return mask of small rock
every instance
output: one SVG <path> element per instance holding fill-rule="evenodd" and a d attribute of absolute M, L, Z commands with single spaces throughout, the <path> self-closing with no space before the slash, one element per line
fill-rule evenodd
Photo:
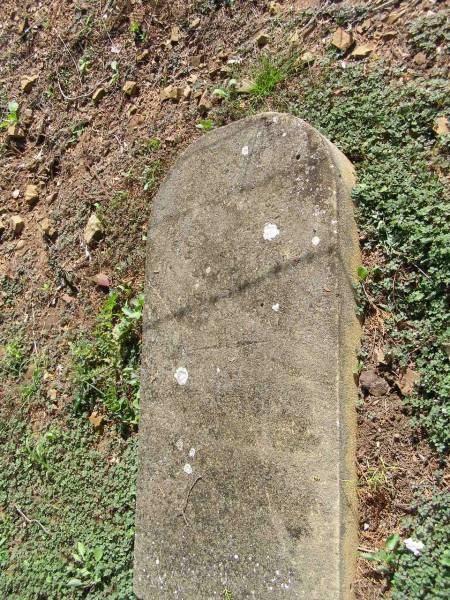
<path fill-rule="evenodd" d="M 22 250 L 20 249 L 24 248 L 25 244 L 24 240 L 19 240 L 17 243 L 16 247 L 14 248 L 17 250 Z"/>
<path fill-rule="evenodd" d="M 48 392 L 48 397 L 51 401 L 55 402 L 57 398 L 57 390 L 54 388 L 50 388 Z"/>
<path fill-rule="evenodd" d="M 390 31 L 383 32 L 381 37 L 385 40 L 387 41 L 391 39 L 394 39 L 397 35 L 396 31 L 394 31 L 390 30 Z"/>
<path fill-rule="evenodd" d="M 183 97 L 188 100 L 192 92 L 192 88 L 189 86 L 185 86 L 185 87 L 183 90 Z"/>
<path fill-rule="evenodd" d="M 171 85 L 169 85 L 161 91 L 160 96 L 161 101 L 173 100 L 177 103 L 183 96 L 183 88 L 178 87 Z"/>
<path fill-rule="evenodd" d="M 111 282 L 109 278 L 105 273 L 101 272 L 92 277 L 92 281 L 97 285 L 100 287 L 105 288 L 110 288 L 111 286 Z"/>
<path fill-rule="evenodd" d="M 280 13 L 281 12 L 283 7 L 282 6 L 280 3 L 273 1 L 269 3 L 269 14 L 273 16 L 274 16 Z"/>
<path fill-rule="evenodd" d="M 334 33 L 331 41 L 331 45 L 332 45 L 339 50 L 345 52 L 352 46 L 353 42 L 353 38 L 352 34 L 348 32 L 341 28 L 338 28 Z"/>
<path fill-rule="evenodd" d="M 19 35 L 23 35 L 27 30 L 29 26 L 29 22 L 28 17 L 24 17 L 19 23 L 17 27 L 17 32 Z"/>
<path fill-rule="evenodd" d="M 20 195 L 20 191 L 19 189 L 15 189 L 12 193 L 12 195 L 11 193 L 12 198 L 17 199 Z"/>
<path fill-rule="evenodd" d="M 175 26 L 173 26 L 171 30 L 170 40 L 169 38 L 170 43 L 175 44 L 179 42 L 181 38 L 181 32 L 179 27 Z"/>
<path fill-rule="evenodd" d="M 150 52 L 147 48 L 140 53 L 136 55 L 136 61 L 137 63 L 141 63 L 148 59 Z"/>
<path fill-rule="evenodd" d="M 196 17 L 189 23 L 189 26 L 192 30 L 193 29 L 197 28 L 200 25 L 201 21 L 202 20 L 198 17 Z"/>
<path fill-rule="evenodd" d="M 360 374 L 359 381 L 361 388 L 368 393 L 373 396 L 378 397 L 385 395 L 389 392 L 389 385 L 383 378 L 379 377 L 375 370 L 371 370 L 364 371 Z"/>
<path fill-rule="evenodd" d="M 103 424 L 104 418 L 103 416 L 98 414 L 99 413 L 95 411 L 91 413 L 91 414 L 88 418 L 92 426 L 95 430 L 101 429 L 101 428 Z"/>
<path fill-rule="evenodd" d="M 19 125 L 17 124 L 13 124 L 15 125 L 10 125 L 7 130 L 7 135 L 8 141 L 11 141 L 22 142 L 25 140 L 25 136 L 23 131 Z"/>
<path fill-rule="evenodd" d="M 97 242 L 102 238 L 103 234 L 103 228 L 101 223 L 99 219 L 95 213 L 92 213 L 89 218 L 84 231 L 84 240 L 87 246 L 90 246 Z"/>
<path fill-rule="evenodd" d="M 26 203 L 30 209 L 38 202 L 39 198 L 39 190 L 37 186 L 33 184 L 31 184 L 26 187 L 24 195 Z"/>
<path fill-rule="evenodd" d="M 204 56 L 202 55 L 194 55 L 190 57 L 189 62 L 189 63 L 192 67 L 197 68 L 204 62 Z"/>
<path fill-rule="evenodd" d="M 263 32 L 260 32 L 255 39 L 256 45 L 260 48 L 264 47 L 268 43 L 270 39 L 267 33 Z"/>
<path fill-rule="evenodd" d="M 20 83 L 22 91 L 29 93 L 32 89 L 34 85 L 38 78 L 37 76 L 26 76 L 21 79 Z"/>
<path fill-rule="evenodd" d="M 21 114 L 22 117 L 22 121 L 26 126 L 30 126 L 32 124 L 33 118 L 33 111 L 30 109 L 25 109 Z"/>
<path fill-rule="evenodd" d="M 20 215 L 13 215 L 10 219 L 11 229 L 12 227 L 12 232 L 14 236 L 17 236 L 21 234 L 25 226 L 25 225 L 24 221 Z"/>
<path fill-rule="evenodd" d="M 39 224 L 42 231 L 43 235 L 48 237 L 48 238 L 52 239 L 56 238 L 57 234 L 56 230 L 52 222 L 47 218 L 45 218 L 41 220 Z"/>
<path fill-rule="evenodd" d="M 450 132 L 449 125 L 449 121 L 448 117 L 444 116 L 437 117 L 434 123 L 433 129 L 437 135 L 448 135 Z"/>
<path fill-rule="evenodd" d="M 415 385 L 419 382 L 420 378 L 420 374 L 409 368 L 407 368 L 398 382 L 398 386 L 401 392 L 405 396 L 410 395 L 413 390 Z"/>
<path fill-rule="evenodd" d="M 364 58 L 368 56 L 373 52 L 374 48 L 372 45 L 367 44 L 361 44 L 363 45 L 359 45 L 352 51 L 351 56 L 354 58 Z"/>
<path fill-rule="evenodd" d="M 97 104 L 102 100 L 106 93 L 106 91 L 103 87 L 99 87 L 94 93 L 92 97 L 92 102 L 93 100 L 94 104 Z"/>
<path fill-rule="evenodd" d="M 387 18 L 386 22 L 391 25 L 395 23 L 405 12 L 405 9 L 403 9 L 397 12 L 392 12 Z"/>
<path fill-rule="evenodd" d="M 138 91 L 138 87 L 136 82 L 134 81 L 126 81 L 122 89 L 124 93 L 128 96 L 133 96 L 137 95 Z"/>
<path fill-rule="evenodd" d="M 314 62 L 316 57 L 310 52 L 309 51 L 305 51 L 300 57 L 301 62 L 305 64 L 310 64 Z"/>
<path fill-rule="evenodd" d="M 248 94 L 252 92 L 254 88 L 255 84 L 254 81 L 252 81 L 248 79 L 244 79 L 236 83 L 235 90 L 235 91 L 240 94 Z"/>
<path fill-rule="evenodd" d="M 416 54 L 413 59 L 414 63 L 420 66 L 422 66 L 426 64 L 427 62 L 427 57 L 425 53 L 421 52 L 420 52 Z"/>
<path fill-rule="evenodd" d="M 70 304 L 76 301 L 74 297 L 69 295 L 70 294 L 62 294 L 61 298 L 66 304 Z"/>
<path fill-rule="evenodd" d="M 288 40 L 289 44 L 295 46 L 299 45 L 300 41 L 299 35 L 298 31 L 294 31 L 289 37 Z"/>
<path fill-rule="evenodd" d="M 198 109 L 199 113 L 203 116 L 205 116 L 212 107 L 212 104 L 209 98 L 208 92 L 206 90 L 201 97 L 198 104 Z"/>

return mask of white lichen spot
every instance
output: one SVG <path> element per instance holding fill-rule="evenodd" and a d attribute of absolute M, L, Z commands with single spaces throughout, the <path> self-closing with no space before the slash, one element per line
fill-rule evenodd
<path fill-rule="evenodd" d="M 155 565 L 159 565 L 160 563 L 159 559 L 156 559 L 155 563 L 157 564 Z"/>
<path fill-rule="evenodd" d="M 234 557 L 235 560 L 238 560 L 239 558 L 238 554 L 235 554 Z"/>
<path fill-rule="evenodd" d="M 280 308 L 280 304 L 278 303 L 276 303 L 272 305 L 272 309 L 276 312 L 279 312 Z"/>
<path fill-rule="evenodd" d="M 241 152 L 243 156 L 248 156 L 249 152 L 249 148 L 248 146 L 244 146 L 244 148 L 243 146 Z"/>
<path fill-rule="evenodd" d="M 195 448 L 191 448 L 189 451 L 189 456 L 190 458 L 194 458 L 196 453 L 196 452 Z"/>
<path fill-rule="evenodd" d="M 178 450 L 181 451 L 183 450 L 183 441 L 184 440 L 181 439 L 177 440 L 177 441 L 175 445 Z"/>
<path fill-rule="evenodd" d="M 219 374 L 220 374 L 221 370 L 220 367 L 216 367 L 216 373 Z"/>
<path fill-rule="evenodd" d="M 266 240 L 271 240 L 277 237 L 280 233 L 278 228 L 276 224 L 270 223 L 266 223 L 264 227 L 263 234 L 263 238 Z"/>
<path fill-rule="evenodd" d="M 180 367 L 175 371 L 174 376 L 175 379 L 179 385 L 184 385 L 187 383 L 188 379 L 188 373 L 187 369 L 183 367 Z"/>
<path fill-rule="evenodd" d="M 278 117 L 276 116 L 274 116 L 272 120 L 274 124 L 275 123 L 278 123 Z"/>
<path fill-rule="evenodd" d="M 320 238 L 318 236 L 314 236 L 311 241 L 314 246 L 317 246 L 320 242 Z"/>
<path fill-rule="evenodd" d="M 191 475 L 193 471 L 193 470 L 192 466 L 188 463 L 187 463 L 183 466 L 183 470 L 187 475 Z"/>
<path fill-rule="evenodd" d="M 210 274 L 211 270 L 211 268 L 209 265 L 205 270 L 205 272 L 207 275 Z"/>

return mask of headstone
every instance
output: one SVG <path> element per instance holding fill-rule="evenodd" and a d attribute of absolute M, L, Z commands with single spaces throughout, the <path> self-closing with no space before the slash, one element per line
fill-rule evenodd
<path fill-rule="evenodd" d="M 330 142 L 304 121 L 287 114 L 267 113 L 239 121 L 210 133 L 193 143 L 180 157 L 155 199 L 149 233 L 145 308 L 135 561 L 135 593 L 143 600 L 178 598 L 184 600 L 297 598 L 325 600 L 349 598 L 355 541 L 354 410 L 356 395 L 353 379 L 358 333 L 352 286 L 360 258 L 349 190 L 354 182 L 352 165 Z"/>

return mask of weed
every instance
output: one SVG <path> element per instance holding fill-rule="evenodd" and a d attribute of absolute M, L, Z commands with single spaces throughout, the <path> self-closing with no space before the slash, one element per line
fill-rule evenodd
<path fill-rule="evenodd" d="M 16 336 L 6 344 L 4 351 L 4 357 L 0 365 L 0 371 L 17 379 L 19 379 L 24 372 L 26 368 L 28 360 L 24 342 L 20 336 Z"/>
<path fill-rule="evenodd" d="M 134 36 L 135 42 L 138 43 L 144 43 L 147 39 L 148 33 L 144 31 L 141 24 L 135 21 L 132 21 L 129 26 L 129 30 Z"/>
<path fill-rule="evenodd" d="M 417 516 L 407 522 L 407 530 L 412 539 L 423 543 L 423 549 L 417 556 L 405 547 L 400 548 L 397 568 L 392 579 L 392 600 L 429 599 L 447 599 L 450 586 L 450 493 L 439 493 L 421 505 L 417 505 Z"/>
<path fill-rule="evenodd" d="M 72 588 L 87 589 L 92 590 L 100 584 L 104 576 L 104 567 L 102 560 L 104 552 L 102 547 L 98 546 L 91 549 L 86 547 L 82 542 L 78 541 L 76 547 L 77 551 L 72 553 L 73 563 L 67 570 L 71 576 L 67 583 L 68 587 Z"/>
<path fill-rule="evenodd" d="M 143 293 L 127 301 L 128 294 L 125 289 L 110 294 L 100 313 L 92 336 L 83 338 L 72 347 L 74 367 L 75 401 L 74 406 L 76 411 L 90 412 L 96 408 L 104 410 L 119 423 L 122 428 L 133 427 L 138 423 L 139 411 L 140 328 L 143 308 Z"/>
<path fill-rule="evenodd" d="M 159 160 L 154 160 L 151 164 L 146 166 L 143 171 L 142 175 L 140 178 L 144 191 L 150 191 L 155 185 L 160 174 L 162 169 L 161 164 Z"/>
<path fill-rule="evenodd" d="M 26 469 L 38 468 L 39 469 L 46 472 L 50 470 L 49 456 L 51 444 L 57 440 L 59 435 L 57 431 L 53 430 L 49 430 L 44 434 L 35 442 L 32 436 L 29 436 L 26 440 L 24 446 L 24 452 L 28 458 L 28 462 L 25 466 Z"/>
<path fill-rule="evenodd" d="M 214 127 L 214 122 L 210 119 L 202 119 L 195 127 L 206 132 L 211 131 Z"/>
<path fill-rule="evenodd" d="M 120 75 L 118 61 L 114 60 L 110 64 L 113 74 L 109 82 L 109 85 L 112 86 L 116 85 L 119 79 Z"/>
<path fill-rule="evenodd" d="M 92 66 L 92 64 L 91 59 L 87 56 L 85 55 L 79 59 L 78 66 L 79 71 L 82 78 L 89 72 Z"/>
<path fill-rule="evenodd" d="M 448 52 L 450 44 L 450 30 L 449 11 L 442 10 L 436 13 L 427 14 L 413 21 L 409 29 L 409 42 L 414 52 L 422 51 L 428 54 L 433 53 L 440 44 L 444 44 L 444 51 Z"/>
<path fill-rule="evenodd" d="M 227 589 L 225 589 L 224 592 L 224 600 L 234 600 L 234 599 L 233 595 L 231 591 Z"/>
<path fill-rule="evenodd" d="M 253 76 L 254 84 L 251 90 L 251 94 L 257 99 L 260 100 L 272 94 L 277 86 L 287 78 L 289 71 L 289 64 L 276 61 L 268 56 L 264 56 L 253 72 Z"/>
<path fill-rule="evenodd" d="M 161 146 L 161 141 L 157 138 L 150 138 L 146 143 L 146 150 L 150 152 L 158 150 Z"/>
<path fill-rule="evenodd" d="M 30 382 L 23 385 L 21 391 L 22 400 L 25 404 L 40 394 L 42 385 L 44 371 L 41 364 L 37 360 L 34 365 L 32 374 Z"/>
<path fill-rule="evenodd" d="M 78 141 L 83 132 L 85 131 L 86 127 L 84 123 L 78 123 L 80 124 L 76 124 L 71 127 L 71 136 L 69 139 L 68 143 L 71 144 L 76 144 Z"/>
<path fill-rule="evenodd" d="M 11 101 L 7 103 L 7 108 L 6 115 L 0 123 L 0 129 L 4 129 L 19 122 L 19 104 L 15 101 Z"/>
<path fill-rule="evenodd" d="M 128 192 L 124 190 L 120 190 L 120 191 L 115 192 L 112 198 L 111 203 L 111 208 L 112 210 L 116 210 L 120 206 L 127 200 L 129 196 Z"/>
<path fill-rule="evenodd" d="M 366 485 L 368 486 L 372 493 L 376 495 L 384 490 L 391 492 L 392 488 L 391 472 L 395 467 L 388 466 L 382 456 L 379 459 L 379 465 L 374 467 L 367 464 L 367 467 L 363 475 Z"/>
<path fill-rule="evenodd" d="M 365 552 L 361 553 L 361 557 L 370 561 L 374 561 L 377 565 L 377 570 L 384 574 L 390 574 L 394 570 L 398 560 L 398 551 L 400 540 L 400 536 L 397 534 L 393 534 L 386 540 L 384 548 L 381 549 L 374 552 Z"/>
<path fill-rule="evenodd" d="M 103 440 L 103 450 L 98 450 L 98 437 L 87 420 L 64 415 L 55 418 L 54 438 L 36 441 L 27 423 L 4 412 L 4 406 L 0 403 L 0 539 L 0 562 L 2 569 L 0 580 L 0 597 L 7 599 L 44 598 L 51 600 L 88 597 L 92 600 L 133 598 L 132 578 L 136 460 L 136 435 L 125 440 L 113 433 Z M 49 531 L 49 536 L 35 523 L 25 524 L 18 516 L 14 506 L 19 506 L 29 518 L 37 520 Z M 76 561 L 73 553 L 79 554 L 78 540 L 87 548 L 81 562 Z M 91 587 L 69 587 L 70 579 L 79 579 L 83 585 L 93 582 Z M 97 547 L 102 549 L 103 555 L 99 558 Z"/>

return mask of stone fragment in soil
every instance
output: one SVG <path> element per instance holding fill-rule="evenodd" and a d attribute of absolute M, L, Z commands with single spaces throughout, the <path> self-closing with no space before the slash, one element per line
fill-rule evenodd
<path fill-rule="evenodd" d="M 373 396 L 378 397 L 385 395 L 389 392 L 389 386 L 387 382 L 377 374 L 375 370 L 372 369 L 364 371 L 360 374 L 359 381 L 360 385 L 363 390 Z"/>
<path fill-rule="evenodd" d="M 101 272 L 95 275 L 92 279 L 93 283 L 94 283 L 98 286 L 104 288 L 108 288 L 111 286 L 111 282 L 109 278 L 105 273 Z"/>
<path fill-rule="evenodd" d="M 14 236 L 17 236 L 21 234 L 25 226 L 25 222 L 24 221 L 20 215 L 13 215 L 10 219 L 10 221 L 12 232 Z"/>
<path fill-rule="evenodd" d="M 26 76 L 22 78 L 20 82 L 21 88 L 25 93 L 29 93 L 32 89 L 34 85 L 38 78 L 34 75 L 30 76 Z"/>
<path fill-rule="evenodd" d="M 170 43 L 175 44 L 179 42 L 181 38 L 181 35 L 180 28 L 176 26 L 173 26 L 171 30 L 170 40 Z"/>
<path fill-rule="evenodd" d="M 247 94 L 251 93 L 255 85 L 256 84 L 252 81 L 248 79 L 243 79 L 237 83 L 235 87 L 235 91 L 240 94 Z"/>
<path fill-rule="evenodd" d="M 420 374 L 408 367 L 401 377 L 398 383 L 398 386 L 401 392 L 405 396 L 409 395 L 413 392 L 414 387 L 420 380 Z"/>
<path fill-rule="evenodd" d="M 310 51 L 305 51 L 300 57 L 301 62 L 305 64 L 310 64 L 314 62 L 316 58 Z"/>
<path fill-rule="evenodd" d="M 160 92 L 160 98 L 162 102 L 170 100 L 177 102 L 183 97 L 183 88 L 178 87 L 171 85 L 169 85 Z"/>
<path fill-rule="evenodd" d="M 24 197 L 29 209 L 33 208 L 35 206 L 39 199 L 39 190 L 37 186 L 33 184 L 28 184 L 25 190 Z"/>
<path fill-rule="evenodd" d="M 269 11 L 270 15 L 274 16 L 278 14 L 282 11 L 282 6 L 280 3 L 273 1 L 269 3 Z"/>
<path fill-rule="evenodd" d="M 441 117 L 436 118 L 433 129 L 439 135 L 445 135 L 449 133 L 450 133 L 449 127 L 448 124 L 448 117 L 444 116 L 439 116 Z"/>
<path fill-rule="evenodd" d="M 141 63 L 143 62 L 149 57 L 150 53 L 148 49 L 145 49 L 140 53 L 136 55 L 136 61 L 137 63 Z"/>
<path fill-rule="evenodd" d="M 192 29 L 195 29 L 200 25 L 201 21 L 202 20 L 198 17 L 196 17 L 189 23 L 189 27 Z"/>
<path fill-rule="evenodd" d="M 331 45 L 343 52 L 345 52 L 352 46 L 353 42 L 353 38 L 352 34 L 348 32 L 341 28 L 338 28 L 334 33 L 331 41 Z"/>
<path fill-rule="evenodd" d="M 14 125 L 9 126 L 7 130 L 7 138 L 8 142 L 14 141 L 17 142 L 22 142 L 25 140 L 25 136 L 23 131 L 19 125 L 18 124 L 14 124 Z"/>
<path fill-rule="evenodd" d="M 47 236 L 48 238 L 52 239 L 56 238 L 57 234 L 57 232 L 53 224 L 50 219 L 46 217 L 46 218 L 42 219 L 39 224 L 43 234 L 43 236 Z"/>
<path fill-rule="evenodd" d="M 352 51 L 351 56 L 354 58 L 364 58 L 368 56 L 373 52 L 374 48 L 372 45 L 368 44 L 361 44 L 363 45 L 359 45 Z"/>
<path fill-rule="evenodd" d="M 87 246 L 90 246 L 99 241 L 103 236 L 103 228 L 101 223 L 99 219 L 95 213 L 92 213 L 89 218 L 84 231 L 84 240 Z"/>
<path fill-rule="evenodd" d="M 138 91 L 138 87 L 136 82 L 134 81 L 126 81 L 122 89 L 124 93 L 128 96 L 133 96 L 137 95 Z"/>
<path fill-rule="evenodd" d="M 212 108 L 212 104 L 209 98 L 208 93 L 206 90 L 201 97 L 198 105 L 198 109 L 199 113 L 203 116 L 206 116 L 209 110 Z"/>
<path fill-rule="evenodd" d="M 422 52 L 420 52 L 416 54 L 413 59 L 414 63 L 419 66 L 422 66 L 426 64 L 428 59 L 427 58 L 426 54 Z"/>
<path fill-rule="evenodd" d="M 103 87 L 99 87 L 94 93 L 92 97 L 92 102 L 93 100 L 94 104 L 97 104 L 102 100 L 106 93 L 106 91 Z"/>

